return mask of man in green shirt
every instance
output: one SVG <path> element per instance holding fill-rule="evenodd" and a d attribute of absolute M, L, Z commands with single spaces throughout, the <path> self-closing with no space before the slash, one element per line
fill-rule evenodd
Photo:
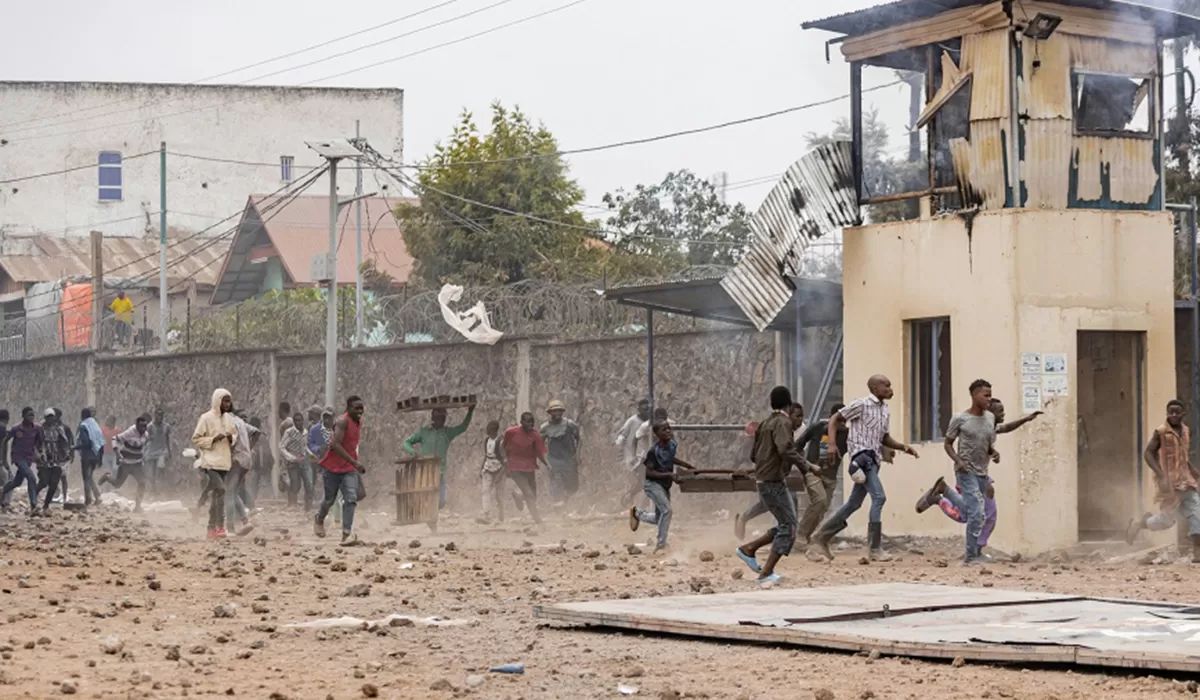
<path fill-rule="evenodd" d="M 417 456 L 418 452 L 415 446 L 420 444 L 420 456 L 437 456 L 440 461 L 440 481 L 439 510 L 446 506 L 446 483 L 447 455 L 451 442 L 468 429 L 474 414 L 474 406 L 468 410 L 466 417 L 458 426 L 446 427 L 447 410 L 439 408 L 431 411 L 431 423 L 421 428 L 404 441 L 403 447 L 409 454 Z"/>

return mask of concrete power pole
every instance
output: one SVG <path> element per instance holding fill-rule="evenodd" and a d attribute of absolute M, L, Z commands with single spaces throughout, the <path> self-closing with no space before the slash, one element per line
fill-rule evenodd
<path fill-rule="evenodd" d="M 160 281 L 160 351 L 164 354 L 168 352 L 169 299 L 167 285 L 167 223 L 166 144 L 164 140 L 160 145 Z"/>
<path fill-rule="evenodd" d="M 356 161 L 355 217 L 356 225 L 356 293 L 355 316 L 355 347 L 363 346 L 364 324 L 363 291 L 363 270 L 362 211 L 362 165 L 360 156 Z M 360 123 L 357 119 L 355 137 L 357 143 L 361 140 Z"/>

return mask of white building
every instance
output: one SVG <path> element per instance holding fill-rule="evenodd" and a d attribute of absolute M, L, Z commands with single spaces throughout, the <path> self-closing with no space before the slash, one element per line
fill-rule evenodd
<path fill-rule="evenodd" d="M 109 236 L 135 236 L 158 231 L 160 203 L 160 143 L 166 142 L 168 231 L 182 233 L 199 231 L 243 210 L 249 194 L 274 192 L 322 162 L 304 141 L 354 136 L 356 119 L 361 123 L 361 133 L 378 151 L 403 160 L 403 90 L 390 88 L 376 89 L 72 82 L 0 82 L 0 234 L 84 235 L 97 229 Z M 338 178 L 340 193 L 353 193 L 354 175 L 344 167 Z M 309 192 L 327 194 L 329 182 L 322 177 Z M 214 236 L 238 224 L 236 217 L 210 231 Z M 44 177 L 21 179 L 63 169 L 71 172 Z M 368 174 L 369 190 L 381 189 Z"/>

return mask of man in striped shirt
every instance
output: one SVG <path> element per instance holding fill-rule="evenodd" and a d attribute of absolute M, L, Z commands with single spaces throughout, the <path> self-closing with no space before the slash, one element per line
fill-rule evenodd
<path fill-rule="evenodd" d="M 811 547 L 830 561 L 834 559 L 828 543 L 836 534 L 847 527 L 847 519 L 860 508 L 869 493 L 872 502 L 869 514 L 868 530 L 869 558 L 875 561 L 887 561 L 891 557 L 882 550 L 882 511 L 886 496 L 880 477 L 880 466 L 883 460 L 883 448 L 890 448 L 919 458 L 918 453 L 910 446 L 894 440 L 890 435 L 890 412 L 886 402 L 894 396 L 890 380 L 884 375 L 874 375 L 868 381 L 869 395 L 853 402 L 831 417 L 828 427 L 829 442 L 826 454 L 834 461 L 841 459 L 835 438 L 844 423 L 849 429 L 847 443 L 851 459 L 849 472 L 854 483 L 850 496 L 838 511 L 826 521 L 815 535 Z"/>
<path fill-rule="evenodd" d="M 100 477 L 99 484 L 111 483 L 118 491 L 131 475 L 137 484 L 134 513 L 142 513 L 142 500 L 145 492 L 146 478 L 144 471 L 144 451 L 150 436 L 148 429 L 151 419 L 150 414 L 143 414 L 137 418 L 135 424 L 112 439 L 117 450 L 118 464 L 118 472 L 115 478 L 107 472 Z"/>

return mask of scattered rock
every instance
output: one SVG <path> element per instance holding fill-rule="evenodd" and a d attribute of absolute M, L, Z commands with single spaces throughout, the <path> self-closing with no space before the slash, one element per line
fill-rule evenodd
<path fill-rule="evenodd" d="M 213 608 L 213 618 L 233 618 L 236 614 L 236 605 L 229 603 L 228 603 L 218 605 Z"/>
<path fill-rule="evenodd" d="M 67 695 L 73 695 L 77 693 L 77 687 L 75 683 L 71 681 L 64 681 L 60 683 L 59 689 L 62 694 Z"/>
<path fill-rule="evenodd" d="M 100 646 L 101 650 L 104 654 L 113 655 L 121 653 L 124 648 L 124 643 L 118 636 L 110 636 L 101 641 Z"/>
<path fill-rule="evenodd" d="M 832 690 L 828 688 L 820 688 L 814 692 L 814 700 L 835 700 L 835 696 Z"/>
<path fill-rule="evenodd" d="M 455 689 L 448 679 L 441 678 L 430 685 L 430 690 L 435 691 L 448 691 L 453 692 Z"/>
<path fill-rule="evenodd" d="M 877 697 L 874 692 L 870 690 L 864 690 L 860 695 L 860 700 L 872 700 Z"/>
<path fill-rule="evenodd" d="M 933 562 L 933 565 L 937 568 L 948 568 L 948 561 L 944 559 L 938 559 Z"/>
<path fill-rule="evenodd" d="M 455 543 L 451 541 L 452 542 L 447 542 L 444 546 L 444 551 L 449 552 L 456 552 L 457 548 Z"/>
<path fill-rule="evenodd" d="M 868 656 L 868 660 L 872 662 L 878 660 L 881 656 L 880 652 L 876 649 L 870 652 Z"/>
<path fill-rule="evenodd" d="M 161 590 L 162 586 L 161 582 L 157 580 L 150 580 L 148 583 L 148 588 L 153 591 L 157 591 Z"/>
<path fill-rule="evenodd" d="M 470 688 L 475 688 L 481 685 L 485 682 L 485 677 L 477 674 L 467 675 L 465 683 L 466 686 Z"/>
<path fill-rule="evenodd" d="M 173 645 L 168 648 L 166 654 L 166 659 L 169 661 L 178 661 L 180 658 L 180 647 L 177 645 Z"/>
<path fill-rule="evenodd" d="M 583 553 L 583 558 L 592 559 L 600 557 L 600 552 L 597 550 L 589 550 Z"/>
<path fill-rule="evenodd" d="M 410 541 L 408 547 L 414 549 L 421 547 L 421 543 L 418 539 L 414 539 Z"/>
<path fill-rule="evenodd" d="M 371 698 L 375 698 L 379 696 L 379 690 L 377 686 L 370 683 L 366 683 L 361 687 L 361 691 L 364 697 Z"/>
<path fill-rule="evenodd" d="M 643 668 L 637 664 L 626 667 L 623 671 L 622 675 L 626 678 L 637 678 L 643 676 L 645 672 Z"/>
<path fill-rule="evenodd" d="M 704 588 L 711 587 L 711 582 L 709 579 L 701 577 L 694 577 L 689 580 L 689 586 L 693 592 L 699 592 Z"/>
<path fill-rule="evenodd" d="M 707 563 L 708 562 L 713 562 L 715 559 L 715 555 L 710 551 L 704 550 L 699 555 L 699 561 Z"/>
<path fill-rule="evenodd" d="M 371 585 L 364 583 L 348 586 L 342 593 L 343 597 L 366 597 L 370 595 L 371 589 Z"/>
<path fill-rule="evenodd" d="M 962 656 L 958 656 L 953 659 L 951 666 L 955 668 L 960 668 L 964 666 L 966 662 Z"/>
<path fill-rule="evenodd" d="M 253 652 L 250 650 L 241 650 L 236 654 L 236 658 L 240 660 L 244 660 L 249 659 L 253 656 Z"/>
<path fill-rule="evenodd" d="M 732 579 L 737 580 L 741 580 L 744 576 L 744 572 L 740 569 L 735 569 L 731 574 Z"/>
<path fill-rule="evenodd" d="M 868 557 L 864 556 L 858 560 L 859 565 L 860 564 L 865 566 L 870 564 L 870 560 Z"/>
<path fill-rule="evenodd" d="M 258 614 L 265 614 L 269 612 L 269 607 L 262 603 L 258 602 L 253 602 L 251 605 L 251 609 L 253 613 Z"/>

